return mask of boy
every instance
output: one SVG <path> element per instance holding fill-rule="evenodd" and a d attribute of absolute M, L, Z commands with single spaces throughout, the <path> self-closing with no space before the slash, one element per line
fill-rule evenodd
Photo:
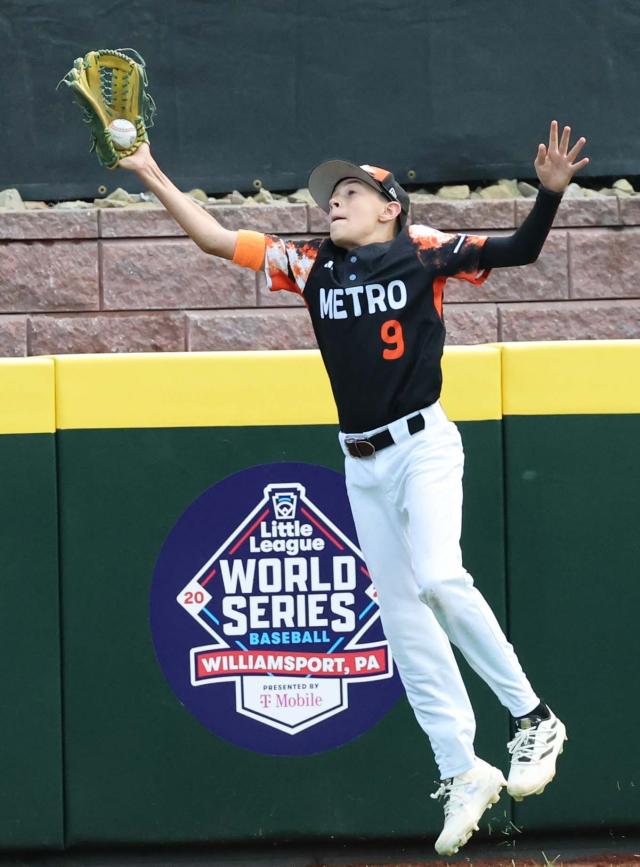
<path fill-rule="evenodd" d="M 589 162 L 587 158 L 574 162 L 585 143 L 582 137 L 569 151 L 570 127 L 565 127 L 559 142 L 557 121 L 551 122 L 548 147 L 540 143 L 534 164 L 541 185 L 534 207 L 520 228 L 508 238 L 442 233 L 425 225 L 408 225 L 409 197 L 387 169 L 332 160 L 315 167 L 309 179 L 310 193 L 331 218 L 329 239 L 290 241 L 252 231 L 229 231 L 175 188 L 156 166 L 146 144 L 119 164 L 134 171 L 202 250 L 258 271 L 264 269 L 269 289 L 292 291 L 304 296 L 337 404 L 347 487 L 359 541 L 377 590 L 383 627 L 416 718 L 430 740 L 443 782 L 432 797 L 444 799 L 445 824 L 435 846 L 438 854 L 453 855 L 467 842 L 486 807 L 497 802 L 503 785 L 516 800 L 542 791 L 555 775 L 555 762 L 566 738 L 564 725 L 534 692 L 494 615 L 463 566 L 460 549 L 463 450 L 457 427 L 448 420 L 439 402 L 443 344 L 442 291 L 450 276 L 481 285 L 493 268 L 526 264 L 537 259 L 564 191 L 574 174 Z M 475 719 L 450 644 L 455 644 L 512 715 L 516 734 L 508 744 L 511 760 L 509 779 L 474 754 Z"/>

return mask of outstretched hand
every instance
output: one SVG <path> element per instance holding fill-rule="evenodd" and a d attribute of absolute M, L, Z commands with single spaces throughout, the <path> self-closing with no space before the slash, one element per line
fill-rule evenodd
<path fill-rule="evenodd" d="M 563 192 L 572 180 L 574 174 L 589 163 L 589 159 L 585 157 L 575 164 L 574 161 L 586 142 L 585 138 L 581 137 L 569 151 L 568 148 L 572 129 L 568 126 L 564 127 L 560 142 L 558 142 L 558 122 L 553 120 L 550 127 L 549 142 L 547 148 L 543 143 L 539 144 L 534 166 L 539 180 L 544 187 L 555 192 Z"/>
<path fill-rule="evenodd" d="M 118 167 L 134 171 L 139 171 L 147 167 L 152 163 L 152 159 L 149 146 L 146 142 L 143 142 L 136 151 L 135 153 L 130 156 L 119 159 Z"/>

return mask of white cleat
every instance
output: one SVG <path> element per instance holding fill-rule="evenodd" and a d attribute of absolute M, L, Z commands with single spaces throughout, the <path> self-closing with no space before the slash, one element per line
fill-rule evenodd
<path fill-rule="evenodd" d="M 478 830 L 478 821 L 486 809 L 498 802 L 501 790 L 506 784 L 502 771 L 477 758 L 475 766 L 470 770 L 449 780 L 443 781 L 438 789 L 430 798 L 443 799 L 445 819 L 444 827 L 435 844 L 435 851 L 441 855 L 455 855 L 469 839 L 474 831 Z"/>
<path fill-rule="evenodd" d="M 522 801 L 524 797 L 534 794 L 542 794 L 546 786 L 555 777 L 557 757 L 563 752 L 563 745 L 567 739 L 565 725 L 550 710 L 550 718 L 546 721 L 535 715 L 519 719 L 515 736 L 508 744 L 508 749 L 512 756 L 507 786 L 508 793 L 517 801 Z"/>

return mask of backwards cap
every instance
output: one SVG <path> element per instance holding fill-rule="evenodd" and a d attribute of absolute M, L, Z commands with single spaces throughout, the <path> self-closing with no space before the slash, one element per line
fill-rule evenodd
<path fill-rule="evenodd" d="M 360 166 L 343 160 L 330 160 L 320 164 L 311 172 L 308 183 L 309 191 L 320 208 L 329 213 L 329 203 L 335 187 L 341 180 L 348 178 L 355 178 L 367 184 L 390 200 L 399 202 L 401 206 L 400 223 L 404 227 L 407 222 L 410 202 L 408 194 L 398 183 L 391 172 L 387 169 L 365 164 Z"/>

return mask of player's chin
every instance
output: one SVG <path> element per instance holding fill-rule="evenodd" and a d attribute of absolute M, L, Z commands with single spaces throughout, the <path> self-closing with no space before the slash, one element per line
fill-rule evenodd
<path fill-rule="evenodd" d="M 342 219 L 337 219 L 331 222 L 330 227 L 330 237 L 333 242 L 342 241 L 348 241 L 350 233 L 349 223 L 347 219 L 341 218 Z"/>

